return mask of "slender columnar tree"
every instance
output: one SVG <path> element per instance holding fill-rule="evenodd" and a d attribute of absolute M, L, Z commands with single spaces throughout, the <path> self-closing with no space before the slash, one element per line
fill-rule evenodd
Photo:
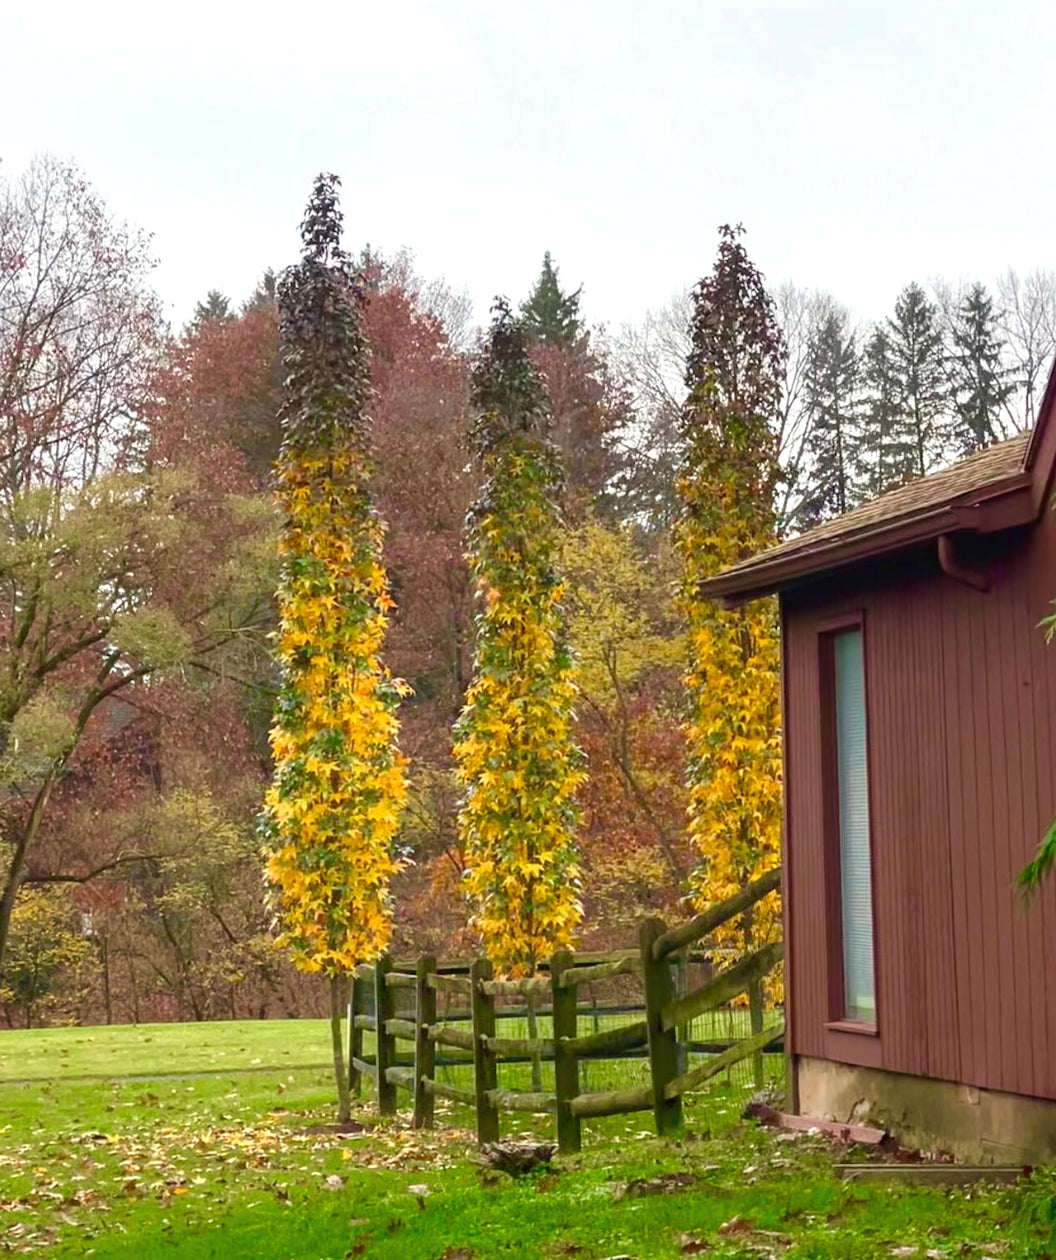
<path fill-rule="evenodd" d="M 775 421 L 779 411 L 784 348 L 771 299 L 740 240 L 740 229 L 720 228 L 719 252 L 713 271 L 695 287 L 686 380 L 689 391 L 681 418 L 685 457 L 678 487 L 683 512 L 676 528 L 676 542 L 684 563 L 683 604 L 688 622 L 690 660 L 687 680 L 692 706 L 687 732 L 690 758 L 689 831 L 701 858 L 693 890 L 701 906 L 724 898 L 779 862 L 781 803 L 778 627 L 774 600 L 762 600 L 727 609 L 700 597 L 700 581 L 775 542 L 775 493 L 780 475 Z M 747 949 L 778 930 L 778 900 L 773 894 L 730 928 L 733 942 Z M 758 992 L 752 1014 L 762 1018 Z"/>
<path fill-rule="evenodd" d="M 341 982 L 354 966 L 383 952 L 390 935 L 389 881 L 396 868 L 393 841 L 405 792 L 405 762 L 398 750 L 396 708 L 403 686 L 388 675 L 379 658 L 391 601 L 381 556 L 384 527 L 371 505 L 367 415 L 369 351 L 361 327 L 362 292 L 341 244 L 336 176 L 318 177 L 302 224 L 303 260 L 283 274 L 279 293 L 282 359 L 286 370 L 282 447 L 276 470 L 279 500 L 284 516 L 278 652 L 283 675 L 271 740 L 276 769 L 261 824 L 267 852 L 266 876 L 274 891 L 281 940 L 299 969 L 324 974 L 330 981 L 334 1058 L 342 1119 L 348 1119 L 349 1103 L 340 1038 Z"/>
<path fill-rule="evenodd" d="M 555 500 L 561 481 L 559 458 L 550 438 L 549 400 L 527 351 L 523 329 L 502 299 L 496 305 L 487 344 L 474 371 L 472 399 L 477 414 L 471 442 L 486 482 L 469 518 L 471 562 L 478 602 L 474 676 L 456 731 L 455 755 L 465 798 L 459 821 L 474 923 L 494 964 L 504 974 L 530 974 L 542 958 L 570 944 L 581 914 L 575 839 L 578 817 L 575 793 L 583 777 L 572 729 L 575 688 L 561 602 L 563 587 L 555 567 L 561 537 Z"/>

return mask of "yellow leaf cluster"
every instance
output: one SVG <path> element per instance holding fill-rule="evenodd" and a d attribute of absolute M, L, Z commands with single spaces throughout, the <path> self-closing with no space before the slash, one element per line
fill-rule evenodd
<path fill-rule="evenodd" d="M 748 472 L 750 461 L 727 467 L 714 432 L 705 428 L 687 457 L 687 471 L 678 484 L 684 512 L 676 531 L 676 544 L 684 564 L 682 603 L 688 627 L 688 668 L 686 679 L 692 709 L 686 727 L 689 755 L 689 833 L 701 859 L 693 877 L 693 899 L 698 908 L 720 901 L 780 863 L 782 803 L 780 685 L 780 636 L 776 601 L 768 598 L 728 610 L 699 596 L 699 581 L 775 542 L 773 516 Z M 715 939 L 743 951 L 781 936 L 780 898 L 772 893 L 747 914 L 721 928 Z M 771 985 L 771 994 L 778 997 L 780 981 Z"/>
<path fill-rule="evenodd" d="M 557 524 L 545 481 L 535 467 L 531 443 L 510 441 L 491 458 L 490 509 L 476 515 L 471 541 L 472 561 L 479 599 L 475 673 L 456 732 L 455 754 L 458 777 L 466 792 L 458 823 L 466 861 L 466 887 L 473 909 L 472 922 L 500 973 L 530 974 L 542 958 L 571 945 L 582 913 L 579 897 L 580 875 L 575 846 L 578 811 L 575 796 L 584 776 L 572 731 L 576 690 L 561 606 L 562 585 L 556 574 Z"/>
<path fill-rule="evenodd" d="M 390 676 L 379 656 L 392 603 L 380 557 L 384 529 L 365 496 L 365 469 L 353 448 L 327 458 L 303 459 L 288 451 L 278 465 L 278 493 L 288 521 L 281 542 L 283 561 L 277 653 L 284 674 L 271 741 L 276 773 L 266 798 L 262 828 L 266 843 L 266 877 L 274 892 L 281 944 L 301 969 L 334 976 L 384 951 L 391 933 L 389 882 L 399 865 L 392 849 L 407 788 L 404 757 L 398 752 L 396 705 L 408 688 Z"/>

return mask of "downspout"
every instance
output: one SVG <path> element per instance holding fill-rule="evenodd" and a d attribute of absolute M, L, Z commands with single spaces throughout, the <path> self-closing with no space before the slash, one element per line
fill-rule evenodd
<path fill-rule="evenodd" d="M 955 545 L 951 534 L 943 534 L 938 537 L 938 560 L 941 571 L 954 580 L 984 593 L 989 590 L 989 580 L 985 573 L 962 565 L 957 561 Z"/>

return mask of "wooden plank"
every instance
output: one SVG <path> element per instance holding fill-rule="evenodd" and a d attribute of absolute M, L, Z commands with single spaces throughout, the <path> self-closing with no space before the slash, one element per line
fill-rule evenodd
<path fill-rule="evenodd" d="M 417 1028 L 415 1021 L 399 1017 L 395 1017 L 385 1020 L 385 1031 L 392 1036 L 406 1040 L 416 1040 Z"/>
<path fill-rule="evenodd" d="M 1033 633 L 1014 635 L 1019 715 L 1016 729 L 1020 744 L 1017 760 L 1019 779 L 1016 795 L 1021 812 L 1012 839 L 1013 863 L 1018 871 L 1031 858 L 1049 819 L 1042 820 L 1037 811 L 1038 789 L 1036 751 L 1045 738 L 1037 710 L 1033 650 L 1035 642 L 1044 638 L 1036 628 Z M 1040 1000 L 1034 978 L 1045 974 L 1044 920 L 1040 914 L 1023 913 L 1017 889 L 1013 896 L 1013 916 L 1023 933 L 1023 946 L 1026 955 L 1023 970 L 1028 987 L 1027 1000 L 1024 1006 L 1022 988 L 1017 990 L 1017 1003 L 1031 1046 L 1031 1096 L 1042 1097 L 1047 1093 L 1049 1049 L 1046 1037 L 1046 1016 L 1044 1000 Z M 1020 624 L 1038 625 L 1031 604 L 1030 572 L 1025 555 L 1016 568 L 1016 611 Z"/>
<path fill-rule="evenodd" d="M 1040 629 L 1030 639 L 1031 689 L 1035 736 L 1032 742 L 1034 829 L 1026 838 L 1030 858 L 1056 812 L 1056 751 L 1054 747 L 1052 714 L 1056 709 L 1056 648 L 1047 644 Z M 1031 1009 L 1036 1022 L 1034 1034 L 1039 1097 L 1056 1098 L 1056 925 L 1051 898 L 1035 898 L 1026 912 L 1036 932 L 1036 962 L 1032 963 L 1032 975 L 1044 977 Z M 1028 590 L 1029 621 L 1035 626 L 1051 611 L 1052 575 L 1056 570 L 1056 515 L 1048 511 L 1037 526 L 1031 551 Z"/>
<path fill-rule="evenodd" d="M 648 1090 L 658 1136 L 675 1136 L 682 1129 L 682 1106 L 680 1097 L 667 1098 L 664 1092 L 668 1083 L 678 1074 L 679 1060 L 677 1037 L 674 1027 L 682 1019 L 665 1026 L 662 1015 L 676 1006 L 673 967 L 668 957 L 657 959 L 654 955 L 655 942 L 665 934 L 664 922 L 658 918 L 648 918 L 640 924 L 639 935 L 646 1003 L 646 1018 L 652 1087 Z"/>
<path fill-rule="evenodd" d="M 659 961 L 678 949 L 699 939 L 739 914 L 780 886 L 781 875 L 780 868 L 775 868 L 724 901 L 710 907 L 706 911 L 685 923 L 664 932 L 654 945 L 654 960 Z"/>
<path fill-rule="evenodd" d="M 595 1092 L 579 1095 L 571 1100 L 569 1105 L 570 1113 L 577 1118 L 601 1117 L 616 1114 L 624 1114 L 653 1109 L 654 1103 L 652 1087 L 643 1088 L 608 1092 Z"/>
<path fill-rule="evenodd" d="M 470 975 L 472 987 L 474 1075 L 477 1138 L 480 1143 L 499 1140 L 499 1111 L 489 1102 L 488 1093 L 498 1087 L 495 1055 L 488 1049 L 487 1040 L 495 1035 L 495 1010 L 493 997 L 485 991 L 484 985 L 492 977 L 492 964 L 486 959 L 478 958 L 473 963 Z"/>
<path fill-rule="evenodd" d="M 564 985 L 571 987 L 624 975 L 641 975 L 641 961 L 633 955 L 621 958 L 612 962 L 583 966 L 575 966 L 564 972 Z"/>
<path fill-rule="evenodd" d="M 785 1024 L 781 1023 L 735 1044 L 705 1063 L 698 1065 L 670 1081 L 665 1087 L 665 1096 L 676 1097 L 695 1087 L 702 1082 L 722 1072 L 732 1065 L 752 1055 L 783 1035 Z"/>
<path fill-rule="evenodd" d="M 947 642 L 943 668 L 947 716 L 947 774 L 951 835 L 956 841 L 956 859 L 953 864 L 954 945 L 958 1015 L 957 1041 L 960 1053 L 960 1080 L 979 1085 L 986 1081 L 986 1021 L 983 958 L 987 945 L 981 933 L 983 890 L 979 848 L 978 780 L 975 759 L 979 702 L 974 677 L 973 612 L 966 616 L 962 606 L 964 593 L 950 583 L 944 589 L 944 638 Z"/>
<path fill-rule="evenodd" d="M 719 975 L 707 985 L 680 998 L 667 1000 L 660 1013 L 660 1026 L 665 1033 L 707 1011 L 726 1004 L 734 997 L 745 991 L 752 980 L 760 978 L 772 969 L 783 957 L 783 942 L 777 941 L 759 949 Z"/>
<path fill-rule="evenodd" d="M 1002 816 L 1008 877 L 1008 885 L 1002 908 L 1003 925 L 1011 940 L 1013 969 L 1005 984 L 1011 982 L 1015 1012 L 1012 1033 L 1016 1043 L 1015 1074 L 1017 1093 L 1036 1095 L 1035 1048 L 1032 1020 L 1037 1003 L 1036 977 L 1041 969 L 1032 967 L 1028 918 L 1021 913 L 1015 888 L 1015 877 L 1032 854 L 1034 845 L 1026 845 L 1024 764 L 1029 760 L 1031 731 L 1026 728 L 1031 719 L 1029 681 L 1025 681 L 1022 661 L 1024 642 L 1034 628 L 1026 621 L 1027 603 L 1019 564 L 1014 559 L 1007 569 L 1007 592 L 998 607 L 1000 627 L 1000 666 L 1002 673 L 1002 711 L 1004 738 L 1004 773 L 1007 808 Z"/>
<path fill-rule="evenodd" d="M 764 1104 L 751 1103 L 748 1109 L 749 1114 L 764 1124 L 789 1130 L 810 1133 L 824 1133 L 841 1141 L 870 1146 L 879 1146 L 887 1136 L 887 1131 L 873 1126 L 849 1124 L 808 1116 L 782 1113 Z"/>
<path fill-rule="evenodd" d="M 826 862 L 824 782 L 822 742 L 818 734 L 822 725 L 816 609 L 809 606 L 797 615 L 790 612 L 789 639 L 793 652 L 789 721 L 786 740 L 795 776 L 793 791 L 797 794 L 788 846 L 793 862 L 798 864 L 792 888 L 793 901 L 787 912 L 798 935 L 799 961 L 794 960 L 788 1004 L 797 1010 L 793 1053 L 826 1058 L 825 1023 L 833 1017 L 829 1007 L 830 977 L 829 935 L 826 915 L 827 891 L 832 878 Z"/>
<path fill-rule="evenodd" d="M 780 891 L 783 921 L 782 932 L 786 945 L 786 958 L 784 968 L 784 982 L 786 1021 L 786 1031 L 788 1027 L 788 1005 L 787 996 L 792 986 L 792 964 L 793 952 L 790 946 L 793 930 L 789 917 L 789 908 L 792 898 L 792 857 L 789 849 L 792 809 L 791 776 L 787 737 L 788 721 L 788 638 L 784 596 L 779 596 L 780 648 L 782 664 L 781 675 L 781 726 L 785 736 L 782 740 L 782 812 L 781 835 L 782 875 Z M 798 1085 L 795 1057 L 791 1047 L 791 1036 L 785 1036 L 782 1047 L 785 1062 L 784 1087 L 786 1100 L 793 1110 L 799 1110 Z"/>
<path fill-rule="evenodd" d="M 470 1051 L 474 1049 L 475 1042 L 472 1032 L 465 1030 L 449 1027 L 443 1024 L 434 1024 L 429 1028 L 428 1037 L 432 1042 L 449 1045 Z"/>
<path fill-rule="evenodd" d="M 1026 1175 L 1023 1166 L 1008 1167 L 992 1165 L 980 1166 L 949 1164 L 903 1163 L 881 1164 L 855 1163 L 836 1165 L 837 1176 L 843 1181 L 894 1183 L 910 1183 L 918 1185 L 961 1186 L 981 1183 L 1014 1184 Z"/>
<path fill-rule="evenodd" d="M 483 981 L 484 991 L 489 997 L 504 996 L 522 996 L 527 997 L 531 995 L 544 996 L 549 994 L 551 987 L 549 979 L 544 977 L 529 977 L 522 979 L 508 980 L 504 979 Z"/>
<path fill-rule="evenodd" d="M 355 1028 L 361 1030 L 376 1031 L 377 1027 L 377 1022 L 374 1014 L 358 1014 L 353 1017 Z"/>
<path fill-rule="evenodd" d="M 385 983 L 388 988 L 393 989 L 413 989 L 416 987 L 417 979 L 415 975 L 402 972 L 393 971 L 385 976 Z"/>
<path fill-rule="evenodd" d="M 353 1060 L 356 1071 L 363 1075 L 367 1075 L 376 1080 L 377 1078 L 377 1068 L 376 1063 L 357 1057 Z"/>
<path fill-rule="evenodd" d="M 433 1097 L 440 1097 L 472 1107 L 476 1106 L 477 1098 L 475 1091 L 462 1089 L 436 1080 L 428 1080 L 423 1082 L 425 1090 Z"/>
<path fill-rule="evenodd" d="M 392 1085 L 413 1092 L 415 1079 L 413 1068 L 390 1066 L 385 1071 L 386 1082 Z"/>
<path fill-rule="evenodd" d="M 565 983 L 567 974 L 573 965 L 573 954 L 568 951 L 558 951 L 551 959 L 551 971 L 555 1074 L 555 1104 L 557 1117 L 558 1147 L 561 1154 L 578 1152 L 581 1148 L 581 1122 L 571 1109 L 571 1102 L 579 1093 L 579 1069 L 575 1045 L 578 1026 L 576 990 Z"/>
<path fill-rule="evenodd" d="M 435 991 L 469 997 L 471 991 L 471 983 L 468 976 L 456 975 L 445 975 L 434 973 L 428 979 L 429 987 Z"/>
<path fill-rule="evenodd" d="M 955 948 L 953 859 L 946 749 L 951 735 L 947 727 L 944 682 L 943 586 L 935 582 L 928 587 L 928 633 L 919 648 L 918 705 L 926 722 L 921 745 L 921 769 L 927 780 L 922 802 L 922 940 L 926 968 L 925 983 L 926 1005 L 923 1015 L 926 1075 L 948 1080 L 961 1080 L 958 1016 L 957 956 Z"/>
<path fill-rule="evenodd" d="M 427 983 L 436 966 L 435 956 L 425 955 L 418 959 L 416 966 L 416 987 L 415 1018 L 416 1028 L 414 1062 L 414 1111 L 411 1126 L 417 1129 L 432 1129 L 434 1125 L 433 1095 L 425 1091 L 424 1082 L 435 1077 L 435 1042 L 429 1035 L 436 1020 L 436 991 Z"/>
<path fill-rule="evenodd" d="M 532 1058 L 535 1054 L 551 1060 L 554 1056 L 554 1040 L 546 1038 L 509 1038 L 496 1036 L 487 1038 L 487 1047 L 497 1058 Z"/>
<path fill-rule="evenodd" d="M 373 984 L 374 980 L 374 968 L 372 964 L 358 964 L 353 973 L 355 978 L 369 984 Z"/>
<path fill-rule="evenodd" d="M 521 1092 L 496 1089 L 488 1092 L 489 1103 L 496 1108 L 502 1110 L 539 1114 L 554 1113 L 557 1107 L 557 1100 L 554 1094 L 543 1092 Z"/>
<path fill-rule="evenodd" d="M 569 1047 L 579 1058 L 588 1058 L 593 1055 L 622 1050 L 630 1050 L 648 1044 L 648 1030 L 646 1021 L 642 1020 L 636 1023 L 577 1037 L 567 1039 Z"/>

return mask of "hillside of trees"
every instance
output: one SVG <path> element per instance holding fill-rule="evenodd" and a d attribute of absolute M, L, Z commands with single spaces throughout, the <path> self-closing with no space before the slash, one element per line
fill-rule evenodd
<path fill-rule="evenodd" d="M 184 329 L 167 328 L 152 290 L 147 239 L 123 226 L 76 169 L 44 157 L 17 178 L 0 173 L 0 835 L 0 1011 L 10 1025 L 320 1014 L 326 999 L 275 952 L 262 883 L 258 821 L 272 769 L 269 735 L 280 682 L 273 654 L 280 517 L 273 493 L 282 393 L 275 272 L 266 269 L 253 294 L 206 293 Z M 586 771 L 579 795 L 584 948 L 625 944 L 643 913 L 683 917 L 697 855 L 686 826 L 686 626 L 679 602 L 678 477 L 686 455 L 685 405 L 694 377 L 691 285 L 712 265 L 713 236 L 687 264 L 687 293 L 619 331 L 589 325 L 583 295 L 547 253 L 513 304 L 550 403 L 551 437 L 564 465 L 557 553 L 566 584 L 564 611 L 579 684 L 574 733 Z M 474 946 L 456 823 L 461 801 L 451 734 L 471 686 L 476 614 L 464 523 L 484 480 L 468 444 L 474 417 L 472 364 L 480 339 L 468 297 L 450 284 L 418 276 L 410 253 L 387 257 L 365 250 L 354 260 L 365 291 L 374 486 L 393 601 L 384 661 L 412 689 L 399 710 L 409 793 L 398 836 L 393 950 L 453 956 Z M 770 350 L 779 386 L 768 413 L 774 473 L 765 537 L 785 537 L 1032 425 L 1056 344 L 1056 272 L 1041 270 L 955 284 L 909 277 L 885 317 L 863 322 L 831 295 L 785 283 L 770 290 L 777 330 Z"/>

